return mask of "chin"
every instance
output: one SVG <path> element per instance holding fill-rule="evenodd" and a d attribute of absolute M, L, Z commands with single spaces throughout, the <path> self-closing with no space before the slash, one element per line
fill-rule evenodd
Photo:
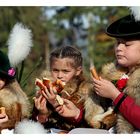
<path fill-rule="evenodd" d="M 127 67 L 127 64 L 124 62 L 120 60 L 118 60 L 118 64 L 124 67 Z"/>

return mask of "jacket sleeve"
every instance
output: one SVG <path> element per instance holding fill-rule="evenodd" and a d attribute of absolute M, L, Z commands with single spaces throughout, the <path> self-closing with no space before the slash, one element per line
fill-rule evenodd
<path fill-rule="evenodd" d="M 84 111 L 82 107 L 80 108 L 78 109 L 80 109 L 80 113 L 77 119 L 71 118 L 65 118 L 66 120 L 71 122 L 72 124 L 79 125 L 82 120 L 83 120 L 84 116 Z"/>
<path fill-rule="evenodd" d="M 78 118 L 73 120 L 74 123 L 78 124 L 82 121 L 83 117 L 83 111 L 84 113 L 83 108 L 80 108 L 80 113 L 78 117 Z"/>
<path fill-rule="evenodd" d="M 136 104 L 134 99 L 129 96 L 127 96 L 123 101 L 119 107 L 119 110 L 126 119 L 133 125 L 138 129 L 140 129 L 140 106 Z M 116 106 L 119 101 L 120 101 L 124 94 L 122 93 L 121 92 L 115 100 L 114 100 L 113 104 Z"/>
<path fill-rule="evenodd" d="M 37 121 L 37 117 L 39 113 L 39 112 L 35 107 L 34 105 L 33 108 L 31 119 L 35 121 Z"/>
<path fill-rule="evenodd" d="M 34 104 L 31 119 L 35 121 L 39 121 L 40 123 L 44 123 L 48 121 L 48 118 L 50 116 L 51 112 L 50 108 L 48 108 L 47 106 L 51 106 L 52 109 L 52 106 L 49 104 L 46 105 L 47 108 L 48 108 L 48 113 L 47 114 L 39 114 L 39 112 L 35 106 Z M 40 121 L 39 121 L 39 118 L 40 118 Z M 41 120 L 43 120 L 41 121 Z M 41 121 L 41 122 L 40 121 Z M 43 121 L 43 122 L 42 122 Z"/>

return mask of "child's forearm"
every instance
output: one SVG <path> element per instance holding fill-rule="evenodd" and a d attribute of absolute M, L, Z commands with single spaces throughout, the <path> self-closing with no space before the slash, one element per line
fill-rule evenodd
<path fill-rule="evenodd" d="M 139 120 L 140 116 L 140 106 L 136 104 L 134 99 L 128 96 L 123 101 L 118 109 L 119 109 L 119 110 L 124 117 L 130 122 L 138 129 L 140 129 L 140 118 Z M 114 101 L 115 102 L 113 102 L 115 106 L 116 106 L 116 105 L 120 100 L 123 96 L 125 94 L 121 93 Z"/>
<path fill-rule="evenodd" d="M 72 119 L 72 122 L 78 124 L 82 121 L 84 113 L 83 115 L 83 109 L 81 108 L 80 107 L 79 112 L 76 117 Z"/>

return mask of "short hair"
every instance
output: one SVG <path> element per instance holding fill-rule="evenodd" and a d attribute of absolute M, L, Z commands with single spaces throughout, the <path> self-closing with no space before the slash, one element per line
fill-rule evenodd
<path fill-rule="evenodd" d="M 50 55 L 50 66 L 51 64 L 52 63 L 54 58 L 70 58 L 74 60 L 74 62 L 73 66 L 77 68 L 77 67 L 82 66 L 83 60 L 81 52 L 75 47 L 69 46 L 62 46 L 64 47 L 60 47 L 53 50 Z"/>

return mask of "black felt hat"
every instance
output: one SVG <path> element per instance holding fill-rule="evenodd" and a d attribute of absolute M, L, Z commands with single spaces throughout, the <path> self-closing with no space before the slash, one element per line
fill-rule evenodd
<path fill-rule="evenodd" d="M 15 73 L 16 75 L 15 69 L 10 66 L 9 60 L 6 54 L 4 54 L 1 50 L 0 52 L 0 78 L 12 79 L 15 78 Z"/>
<path fill-rule="evenodd" d="M 108 35 L 116 38 L 136 39 L 140 39 L 140 21 L 136 21 L 133 15 L 130 15 L 126 16 L 118 20 L 113 23 L 108 27 L 107 26 L 106 32 Z"/>

